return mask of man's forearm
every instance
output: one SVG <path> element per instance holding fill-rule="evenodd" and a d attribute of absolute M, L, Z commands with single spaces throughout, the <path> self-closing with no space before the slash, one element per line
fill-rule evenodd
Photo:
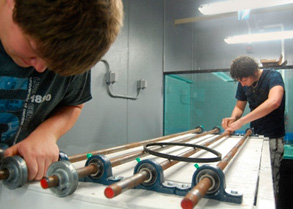
<path fill-rule="evenodd" d="M 256 120 L 265 116 L 272 112 L 272 111 L 276 109 L 266 103 L 268 103 L 268 101 L 266 101 L 263 103 L 251 112 L 241 118 L 245 124 Z"/>
<path fill-rule="evenodd" d="M 231 118 L 235 118 L 235 120 L 237 120 L 242 116 L 243 112 L 243 111 L 236 107 L 235 107 L 232 112 L 231 117 Z"/>

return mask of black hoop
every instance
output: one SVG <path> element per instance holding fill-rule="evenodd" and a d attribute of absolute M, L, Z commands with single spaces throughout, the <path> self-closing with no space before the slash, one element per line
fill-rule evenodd
<path fill-rule="evenodd" d="M 205 146 L 198 145 L 185 143 L 177 143 L 168 142 L 164 143 L 151 143 L 144 146 L 144 150 L 145 152 L 155 156 L 165 158 L 171 160 L 187 162 L 192 162 L 196 163 L 201 162 L 199 163 L 206 162 L 216 162 L 221 160 L 222 154 L 217 151 L 213 149 L 209 148 Z M 165 146 L 163 145 L 174 146 L 178 146 L 193 147 L 194 149 L 199 148 L 207 151 L 212 153 L 216 155 L 218 157 L 208 158 L 194 158 L 182 157 L 166 154 L 154 151 L 147 148 L 147 147 L 154 146 Z"/>

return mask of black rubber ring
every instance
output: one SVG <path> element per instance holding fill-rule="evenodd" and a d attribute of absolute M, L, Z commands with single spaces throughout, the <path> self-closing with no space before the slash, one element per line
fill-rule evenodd
<path fill-rule="evenodd" d="M 165 158 L 171 160 L 187 162 L 201 163 L 204 162 L 216 162 L 221 160 L 222 154 L 217 151 L 208 147 L 194 144 L 182 143 L 175 143 L 169 142 L 163 143 L 165 142 L 161 143 L 151 143 L 144 146 L 144 150 L 145 152 L 158 157 Z M 207 151 L 212 153 L 216 155 L 216 157 L 210 158 L 197 158 L 181 157 L 167 154 L 158 152 L 148 149 L 148 147 L 153 146 L 165 146 L 163 145 L 174 146 L 183 146 L 188 147 L 199 148 Z"/>

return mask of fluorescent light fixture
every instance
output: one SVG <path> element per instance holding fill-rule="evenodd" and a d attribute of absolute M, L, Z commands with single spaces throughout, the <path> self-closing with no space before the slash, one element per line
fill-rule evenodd
<path fill-rule="evenodd" d="M 260 42 L 276 40 L 292 39 L 293 37 L 293 31 L 283 31 L 279 32 L 262 33 L 254 34 L 250 34 L 234 36 L 229 37 L 223 40 L 228 44 L 249 43 L 256 42 Z"/>
<path fill-rule="evenodd" d="M 227 13 L 250 9 L 257 9 L 284 5 L 288 4 L 293 3 L 293 0 L 230 0 L 228 1 L 224 1 L 206 4 L 201 5 L 198 9 L 202 14 L 207 15 L 211 15 Z"/>

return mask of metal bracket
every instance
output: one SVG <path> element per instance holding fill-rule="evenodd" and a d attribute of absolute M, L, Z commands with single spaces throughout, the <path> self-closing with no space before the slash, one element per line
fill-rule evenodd
<path fill-rule="evenodd" d="M 138 173 L 142 169 L 146 170 L 147 168 L 151 173 L 151 177 L 154 178 L 149 180 L 149 181 L 139 185 L 134 188 L 141 189 L 151 190 L 157 192 L 171 194 L 175 194 L 181 196 L 185 196 L 191 189 L 191 188 L 195 186 L 197 182 L 199 182 L 202 177 L 210 177 L 213 181 L 213 185 L 205 196 L 205 198 L 214 199 L 227 202 L 231 202 L 240 204 L 242 203 L 243 195 L 233 190 L 226 189 L 225 182 L 225 176 L 221 169 L 212 166 L 206 165 L 201 166 L 200 168 L 196 170 L 193 176 L 191 184 L 182 183 L 178 182 L 164 181 L 164 176 L 162 167 L 157 163 L 151 160 L 147 159 L 139 162 L 134 169 L 134 173 Z"/>
<path fill-rule="evenodd" d="M 121 180 L 124 177 L 117 176 L 113 176 L 112 172 L 112 168 L 110 160 L 105 156 L 103 155 L 93 155 L 86 161 L 85 166 L 87 166 L 91 163 L 95 163 L 99 165 L 99 172 L 95 174 L 79 179 L 79 181 L 84 182 L 88 182 L 99 183 L 105 185 L 109 185 Z"/>
<path fill-rule="evenodd" d="M 106 79 L 107 90 L 109 95 L 114 98 L 120 98 L 124 99 L 137 100 L 140 93 L 140 90 L 144 89 L 147 87 L 147 83 L 146 81 L 142 79 L 137 82 L 138 87 L 137 90 L 137 94 L 136 96 L 122 95 L 116 94 L 112 92 L 111 85 L 117 81 L 117 75 L 114 73 L 110 71 L 110 67 L 108 62 L 105 60 L 101 60 L 105 65 L 107 70 Z"/>
<path fill-rule="evenodd" d="M 199 167 L 195 172 L 192 179 L 192 187 L 193 187 L 203 178 L 207 177 L 212 180 L 212 185 L 205 196 L 205 198 L 214 199 L 221 201 L 242 204 L 243 194 L 238 192 L 238 191 L 226 189 L 225 176 L 222 170 L 216 166 L 206 165 L 202 165 L 204 166 Z"/>

